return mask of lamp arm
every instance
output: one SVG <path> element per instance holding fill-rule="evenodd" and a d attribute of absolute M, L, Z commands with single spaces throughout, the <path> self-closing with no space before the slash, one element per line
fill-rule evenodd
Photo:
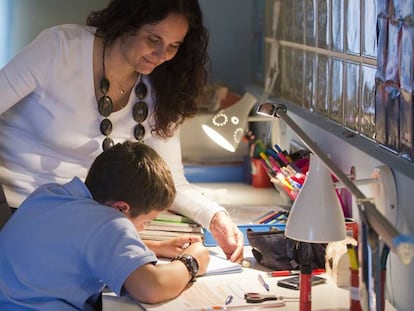
<path fill-rule="evenodd" d="M 287 114 L 287 109 L 285 105 L 281 104 L 275 104 L 275 116 L 285 121 L 309 149 L 311 151 L 319 157 L 336 177 L 356 198 L 359 210 L 363 213 L 369 225 L 383 240 L 390 248 L 393 252 L 397 254 L 403 263 L 407 264 L 411 261 L 414 244 L 414 237 L 409 235 L 403 235 L 379 212 L 374 203 L 364 195 L 361 191 L 346 175 L 328 156 Z"/>

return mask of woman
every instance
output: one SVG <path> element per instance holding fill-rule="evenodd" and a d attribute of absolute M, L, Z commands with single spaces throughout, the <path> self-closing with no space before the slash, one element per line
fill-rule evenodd
<path fill-rule="evenodd" d="M 112 0 L 106 9 L 92 13 L 87 20 L 87 26 L 73 25 L 61 25 L 45 30 L 30 44 L 0 71 L 0 132 L 2 136 L 0 143 L 0 181 L 4 186 L 10 206 L 18 206 L 27 195 L 40 185 L 49 182 L 65 183 L 75 175 L 84 178 L 91 163 L 100 152 L 115 143 L 134 138 L 152 147 L 164 158 L 172 172 L 177 192 L 173 210 L 190 217 L 210 230 L 229 259 L 233 261 L 242 261 L 243 236 L 222 207 L 204 197 L 185 178 L 181 159 L 180 136 L 180 126 L 186 117 L 193 116 L 198 109 L 194 101 L 206 84 L 205 62 L 208 35 L 203 25 L 200 7 L 196 0 Z"/>

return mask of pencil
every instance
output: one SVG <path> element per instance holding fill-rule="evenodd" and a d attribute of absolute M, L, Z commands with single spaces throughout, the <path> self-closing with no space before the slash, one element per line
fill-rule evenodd
<path fill-rule="evenodd" d="M 262 215 L 257 218 L 253 220 L 253 223 L 257 223 L 259 224 L 270 219 L 275 216 L 278 212 L 274 210 L 270 210 L 272 211 L 267 212 L 263 215 Z"/>

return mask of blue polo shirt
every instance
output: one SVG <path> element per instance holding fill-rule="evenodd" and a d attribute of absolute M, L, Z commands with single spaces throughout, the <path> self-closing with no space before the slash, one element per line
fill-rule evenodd
<path fill-rule="evenodd" d="M 76 177 L 65 185 L 49 184 L 42 186 L 25 200 L 0 232 L 0 310 L 87 310 L 91 308 L 87 300 L 101 291 L 105 284 L 120 296 L 125 281 L 132 271 L 145 264 L 156 262 L 155 254 L 144 245 L 131 221 L 122 213 L 112 208 L 100 204 L 93 200 L 89 191 L 82 181 Z"/>

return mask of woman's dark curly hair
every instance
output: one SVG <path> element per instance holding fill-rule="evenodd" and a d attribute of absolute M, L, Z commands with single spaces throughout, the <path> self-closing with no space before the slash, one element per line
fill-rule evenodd
<path fill-rule="evenodd" d="M 208 38 L 208 31 L 203 25 L 203 19 L 201 9 L 197 0 L 112 0 L 105 9 L 91 13 L 87 19 L 87 25 L 97 27 L 97 35 L 103 37 L 107 44 L 113 43 L 118 37 L 134 33 L 145 24 L 153 24 L 159 22 L 172 13 L 185 16 L 189 23 L 189 30 L 175 57 L 155 68 L 150 75 L 150 80 L 156 96 L 155 111 L 155 125 L 152 132 L 163 138 L 171 137 L 178 125 L 182 123 L 186 117 L 194 116 L 198 109 L 196 99 L 203 91 L 207 83 L 207 72 L 205 66 L 209 59 L 207 54 Z"/>

